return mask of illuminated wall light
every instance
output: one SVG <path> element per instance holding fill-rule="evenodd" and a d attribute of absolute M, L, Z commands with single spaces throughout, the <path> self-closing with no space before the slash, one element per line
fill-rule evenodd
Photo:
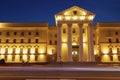
<path fill-rule="evenodd" d="M 113 55 L 113 60 L 114 62 L 118 62 L 119 61 L 118 56 L 119 55 Z"/>
<path fill-rule="evenodd" d="M 7 55 L 7 62 L 12 62 L 12 55 Z"/>
<path fill-rule="evenodd" d="M 83 43 L 83 47 L 86 47 L 86 43 L 84 41 Z"/>
<path fill-rule="evenodd" d="M 65 16 L 66 21 L 67 20 L 70 20 L 71 18 L 71 16 Z"/>
<path fill-rule="evenodd" d="M 30 62 L 35 62 L 35 55 L 30 55 Z"/>
<path fill-rule="evenodd" d="M 94 16 L 90 15 L 92 16 L 88 16 L 88 20 L 93 20 L 94 18 Z"/>
<path fill-rule="evenodd" d="M 17 62 L 20 62 L 20 55 L 16 54 L 18 55 L 15 55 L 15 60 L 13 61 Z"/>
<path fill-rule="evenodd" d="M 53 55 L 52 50 L 51 48 L 48 53 L 49 55 Z"/>
<path fill-rule="evenodd" d="M 85 18 L 85 16 L 80 16 L 80 20 L 84 20 Z"/>
<path fill-rule="evenodd" d="M 0 55 L 0 59 L 5 59 L 5 55 Z"/>
<path fill-rule="evenodd" d="M 72 16 L 73 20 L 77 20 L 78 18 L 78 16 L 73 16 L 73 18 Z"/>
<path fill-rule="evenodd" d="M 117 48 L 113 48 L 112 51 L 113 54 L 117 54 Z"/>
<path fill-rule="evenodd" d="M 82 15 L 86 15 L 87 13 L 86 12 L 82 12 Z"/>
<path fill-rule="evenodd" d="M 23 54 L 27 54 L 28 53 L 28 49 L 26 48 L 23 49 Z"/>
<path fill-rule="evenodd" d="M 5 48 L 1 48 L 1 49 L 0 53 L 3 54 L 5 54 Z"/>
<path fill-rule="evenodd" d="M 102 51 L 104 55 L 105 53 L 105 55 L 109 53 L 109 49 L 108 48 L 104 48 Z"/>
<path fill-rule="evenodd" d="M 31 54 L 34 54 L 35 52 L 35 48 L 31 48 L 30 51 Z"/>
<path fill-rule="evenodd" d="M 64 18 L 61 16 L 57 16 L 57 20 L 62 20 Z"/>
<path fill-rule="evenodd" d="M 16 48 L 15 51 L 16 54 L 19 54 L 20 52 L 20 48 Z"/>
<path fill-rule="evenodd" d="M 22 60 L 26 62 L 27 60 L 28 62 L 28 56 L 27 55 L 23 55 L 22 58 Z"/>
<path fill-rule="evenodd" d="M 76 51 L 72 51 L 72 55 L 77 55 L 79 53 Z"/>
<path fill-rule="evenodd" d="M 12 54 L 13 52 L 13 48 L 8 48 L 8 54 Z"/>

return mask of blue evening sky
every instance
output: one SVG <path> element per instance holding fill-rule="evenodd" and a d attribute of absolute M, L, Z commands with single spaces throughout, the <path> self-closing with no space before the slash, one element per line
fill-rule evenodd
<path fill-rule="evenodd" d="M 50 26 L 51 25 L 55 25 L 55 23 L 54 14 L 55 14 L 63 10 L 73 6 L 76 5 L 80 7 L 90 11 L 96 14 L 94 21 L 95 25 L 98 22 L 120 22 L 120 0 L 0 0 L 0 22 L 48 22 Z"/>

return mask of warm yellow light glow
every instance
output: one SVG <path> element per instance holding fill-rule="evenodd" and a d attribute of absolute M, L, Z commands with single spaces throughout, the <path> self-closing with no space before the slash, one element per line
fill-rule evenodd
<path fill-rule="evenodd" d="M 88 20 L 93 20 L 94 18 L 94 16 L 90 15 L 92 16 L 88 16 Z"/>
<path fill-rule="evenodd" d="M 20 52 L 20 48 L 16 48 L 15 51 L 16 54 L 19 54 Z"/>
<path fill-rule="evenodd" d="M 15 62 L 20 62 L 20 55 L 15 55 Z"/>
<path fill-rule="evenodd" d="M 65 12 L 64 15 L 69 15 L 69 13 L 67 12 Z"/>
<path fill-rule="evenodd" d="M 24 62 L 28 61 L 28 56 L 27 55 L 23 55 L 22 57 L 22 61 L 26 61 Z"/>
<path fill-rule="evenodd" d="M 0 52 L 1 54 L 5 54 L 5 48 L 1 48 Z"/>
<path fill-rule="evenodd" d="M 65 47 L 68 45 L 66 43 L 62 43 L 62 46 Z"/>
<path fill-rule="evenodd" d="M 12 55 L 7 55 L 7 62 L 12 62 Z"/>
<path fill-rule="evenodd" d="M 114 62 L 118 62 L 119 60 L 118 59 L 118 55 L 113 55 L 113 60 Z"/>
<path fill-rule="evenodd" d="M 117 48 L 113 48 L 112 51 L 113 54 L 117 54 Z"/>
<path fill-rule="evenodd" d="M 86 43 L 84 41 L 83 46 L 84 47 L 86 47 Z"/>
<path fill-rule="evenodd" d="M 85 18 L 85 16 L 80 16 L 80 20 L 84 20 Z"/>
<path fill-rule="evenodd" d="M 13 52 L 13 48 L 8 48 L 8 54 L 12 54 Z"/>
<path fill-rule="evenodd" d="M 27 54 L 28 50 L 27 48 L 23 48 L 23 54 Z"/>
<path fill-rule="evenodd" d="M 102 62 L 110 62 L 110 56 L 108 55 L 103 55 L 102 58 Z"/>
<path fill-rule="evenodd" d="M 64 18 L 61 16 L 57 16 L 57 20 L 62 20 Z"/>
<path fill-rule="evenodd" d="M 53 55 L 52 49 L 50 49 L 48 53 L 49 55 Z"/>
<path fill-rule="evenodd" d="M 104 55 L 108 54 L 109 50 L 108 48 L 105 48 L 102 50 L 103 54 L 106 54 Z"/>
<path fill-rule="evenodd" d="M 77 55 L 79 53 L 76 51 L 72 51 L 72 55 Z"/>
<path fill-rule="evenodd" d="M 0 59 L 5 59 L 5 55 L 0 55 Z"/>
<path fill-rule="evenodd" d="M 78 18 L 78 16 L 73 16 L 73 18 L 72 16 L 73 20 L 77 20 Z"/>
<path fill-rule="evenodd" d="M 44 55 L 38 55 L 38 61 L 41 62 L 46 62 L 46 56 Z"/>
<path fill-rule="evenodd" d="M 70 20 L 71 18 L 71 16 L 65 16 L 66 21 L 67 20 Z"/>
<path fill-rule="evenodd" d="M 30 55 L 30 62 L 35 62 L 35 55 Z"/>
<path fill-rule="evenodd" d="M 34 54 L 35 52 L 35 48 L 31 48 L 30 51 L 31 54 Z"/>
<path fill-rule="evenodd" d="M 82 15 L 86 15 L 87 13 L 83 11 L 82 14 Z"/>
<path fill-rule="evenodd" d="M 76 42 L 72 42 L 73 47 L 74 46 L 78 44 Z"/>

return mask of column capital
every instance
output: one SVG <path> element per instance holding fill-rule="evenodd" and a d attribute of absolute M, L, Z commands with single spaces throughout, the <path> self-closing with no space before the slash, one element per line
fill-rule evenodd
<path fill-rule="evenodd" d="M 57 25 L 58 27 L 62 26 L 62 23 L 58 23 Z"/>
<path fill-rule="evenodd" d="M 83 23 L 78 23 L 78 25 L 79 27 L 83 26 Z"/>
<path fill-rule="evenodd" d="M 72 23 L 67 24 L 70 28 L 72 25 Z"/>

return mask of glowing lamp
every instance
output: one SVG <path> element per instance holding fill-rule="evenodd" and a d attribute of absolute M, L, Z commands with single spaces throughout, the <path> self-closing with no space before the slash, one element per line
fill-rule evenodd
<path fill-rule="evenodd" d="M 73 16 L 73 20 L 77 20 L 79 18 L 77 16 Z"/>
<path fill-rule="evenodd" d="M 80 16 L 80 20 L 84 20 L 85 18 L 85 16 Z"/>

